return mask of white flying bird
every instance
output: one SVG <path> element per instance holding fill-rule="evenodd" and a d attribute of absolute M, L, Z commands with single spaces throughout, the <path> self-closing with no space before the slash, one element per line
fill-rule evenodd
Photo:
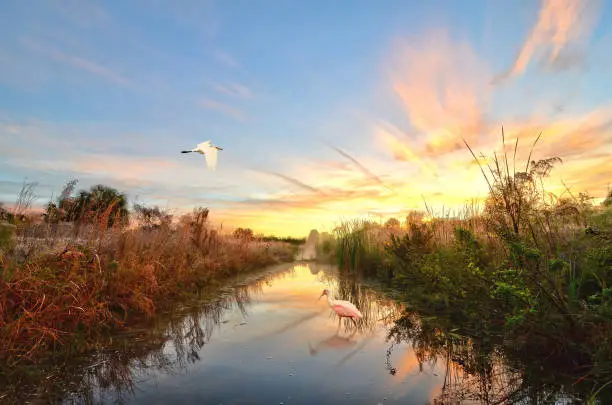
<path fill-rule="evenodd" d="M 195 148 L 191 150 L 181 151 L 181 153 L 187 153 L 196 152 L 204 155 L 207 163 L 208 168 L 215 170 L 216 168 L 218 150 L 224 150 L 219 147 L 212 144 L 210 140 L 203 142 L 198 144 Z"/>

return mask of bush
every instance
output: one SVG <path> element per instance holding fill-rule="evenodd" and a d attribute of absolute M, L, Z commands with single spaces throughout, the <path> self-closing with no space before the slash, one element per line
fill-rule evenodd
<path fill-rule="evenodd" d="M 138 226 L 130 228 L 125 226 L 129 217 L 125 195 L 107 186 L 95 186 L 88 192 L 81 192 L 78 197 L 69 197 L 75 181 L 68 183 L 57 204 L 49 203 L 44 224 L 38 225 L 26 221 L 16 226 L 0 222 L 0 360 L 33 359 L 51 347 L 59 347 L 81 339 L 78 350 L 85 350 L 98 334 L 106 329 L 126 327 L 132 318 L 153 317 L 159 309 L 168 307 L 230 277 L 275 263 L 293 260 L 299 240 L 283 241 L 254 238 L 250 229 L 238 239 L 231 235 L 223 235 L 209 222 L 209 209 L 198 207 L 174 223 L 170 215 L 157 207 L 134 206 Z M 59 221 L 70 228 L 66 232 L 60 232 Z M 78 231 L 86 224 L 89 232 Z"/>
<path fill-rule="evenodd" d="M 561 160 L 555 157 L 532 161 L 530 152 L 528 161 L 520 168 L 511 167 L 507 155 L 495 155 L 490 166 L 481 169 L 489 188 L 489 194 L 481 213 L 468 209 L 465 216 L 429 218 L 415 215 L 408 216 L 406 227 L 399 229 L 394 221 L 390 227 L 367 223 L 348 222 L 338 229 L 336 251 L 343 267 L 351 271 L 382 280 L 395 296 L 423 314 L 448 318 L 451 325 L 461 325 L 462 330 L 477 341 L 494 335 L 515 343 L 514 351 L 529 354 L 540 353 L 548 360 L 586 369 L 593 375 L 612 375 L 612 232 L 612 194 L 599 206 L 594 206 L 589 195 L 585 193 L 574 195 L 568 190 L 569 197 L 558 197 L 544 190 L 544 180 Z"/>

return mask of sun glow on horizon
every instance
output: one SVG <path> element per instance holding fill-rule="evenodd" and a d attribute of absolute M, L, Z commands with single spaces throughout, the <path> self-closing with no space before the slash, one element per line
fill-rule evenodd
<path fill-rule="evenodd" d="M 429 221 L 440 212 L 460 212 L 472 201 L 484 202 L 488 194 L 487 184 L 467 145 L 472 148 L 486 173 L 494 155 L 507 154 L 519 171 L 526 164 L 534 139 L 542 133 L 531 158 L 537 160 L 557 156 L 562 159 L 546 181 L 547 190 L 558 195 L 587 191 L 598 199 L 606 194 L 612 173 L 612 100 L 600 92 L 606 87 L 599 57 L 612 36 L 596 34 L 600 4 L 583 0 L 542 0 L 519 36 L 515 30 L 499 41 L 500 50 L 495 53 L 470 38 L 472 26 L 420 26 L 400 37 L 387 35 L 379 48 L 391 44 L 386 52 L 364 62 L 369 76 L 360 79 L 368 83 L 357 97 L 335 77 L 325 88 L 331 93 L 341 93 L 342 107 L 328 113 L 323 122 L 305 118 L 303 136 L 291 135 L 301 118 L 281 110 L 283 100 L 277 92 L 278 104 L 268 104 L 272 93 L 263 93 L 264 86 L 283 88 L 275 74 L 257 86 L 244 83 L 249 66 L 226 53 L 216 52 L 213 59 L 222 66 L 223 80 L 213 81 L 183 95 L 181 107 L 145 105 L 139 110 L 155 129 L 154 110 L 166 118 L 160 122 L 176 121 L 176 109 L 187 108 L 181 118 L 198 116 L 205 111 L 223 119 L 214 123 L 210 139 L 223 145 L 216 173 L 205 173 L 204 159 L 183 159 L 176 152 L 193 141 L 178 136 L 187 126 L 199 133 L 203 121 L 149 134 L 134 132 L 127 123 L 115 127 L 114 141 L 108 136 L 109 130 L 102 122 L 50 122 L 0 110 L 0 153 L 4 158 L 0 167 L 14 173 L 0 177 L 0 200 L 14 201 L 19 189 L 21 172 L 44 184 L 38 206 L 57 193 L 60 176 L 80 178 L 82 189 L 101 182 L 128 194 L 129 200 L 169 208 L 180 215 L 200 206 L 210 208 L 212 221 L 220 228 L 249 227 L 258 233 L 303 237 L 312 229 L 331 231 L 339 222 L 356 218 L 403 219 L 409 211 L 432 211 L 421 220 Z M 65 51 L 35 38 L 25 37 L 18 43 L 29 56 L 59 64 L 120 88 L 128 97 L 167 98 L 173 86 L 159 84 L 155 77 L 128 76 Z M 316 103 L 292 105 L 290 111 L 318 110 Z M 484 7 L 491 14 L 510 6 Z M 197 103 L 198 110 L 189 109 L 185 101 Z M 359 104 L 359 97 L 377 101 Z M 300 101 L 306 94 L 291 95 Z M 347 103 L 349 93 L 356 106 Z M 502 124 L 506 141 L 502 146 Z M 344 117 L 336 112 L 350 110 Z M 253 110 L 242 111 L 248 103 Z M 270 131 L 279 134 L 265 138 Z M 371 74 L 377 64 L 378 74 Z"/>

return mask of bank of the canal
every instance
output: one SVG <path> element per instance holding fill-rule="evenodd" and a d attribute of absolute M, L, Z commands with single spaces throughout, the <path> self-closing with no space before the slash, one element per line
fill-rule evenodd
<path fill-rule="evenodd" d="M 452 336 L 424 335 L 421 326 L 427 321 L 414 314 L 407 318 L 405 309 L 354 279 L 340 274 L 335 266 L 307 261 L 274 266 L 250 275 L 237 278 L 225 287 L 210 291 L 198 301 L 159 315 L 155 320 L 128 334 L 115 335 L 87 356 L 57 358 L 41 364 L 37 378 L 23 374 L 9 374 L 0 393 L 1 403 L 55 403 L 196 404 L 336 404 L 340 403 L 373 404 L 413 403 L 417 404 L 464 403 L 513 403 L 506 400 L 531 389 L 524 385 L 520 374 L 508 365 L 504 353 L 492 351 L 486 361 L 491 366 L 487 375 L 463 367 L 461 358 L 471 349 Z M 347 322 L 337 329 L 337 320 L 324 300 L 317 300 L 323 288 L 331 288 L 339 297 L 353 301 L 365 315 L 357 330 Z M 531 395 L 547 396 L 553 402 L 569 398 L 569 394 L 550 386 L 532 388 Z"/>

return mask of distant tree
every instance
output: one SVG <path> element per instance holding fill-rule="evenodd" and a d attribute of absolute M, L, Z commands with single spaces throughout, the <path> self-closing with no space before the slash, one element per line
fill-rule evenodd
<path fill-rule="evenodd" d="M 612 206 L 612 190 L 610 190 L 607 196 L 603 202 L 603 205 L 607 207 L 608 207 Z"/>
<path fill-rule="evenodd" d="M 425 216 L 425 212 L 416 211 L 412 210 L 414 211 L 409 211 L 405 219 L 406 223 L 406 227 L 410 227 L 411 224 L 420 224 Z"/>
<path fill-rule="evenodd" d="M 306 243 L 306 238 L 283 237 L 280 237 L 272 235 L 267 235 L 269 236 L 263 236 L 262 235 L 261 240 L 265 242 L 272 242 L 270 241 L 283 242 L 288 243 L 294 245 L 300 245 Z"/>
<path fill-rule="evenodd" d="M 11 222 L 13 221 L 14 216 L 9 210 L 5 208 L 3 203 L 0 202 L 0 221 L 4 221 Z"/>
<path fill-rule="evenodd" d="M 103 185 L 95 185 L 90 188 L 90 191 L 81 190 L 75 200 L 73 210 L 73 220 L 79 220 L 89 222 L 102 215 L 108 214 L 108 219 L 107 226 L 111 227 L 117 223 L 122 224 L 126 224 L 129 217 L 129 212 L 127 206 L 127 197 L 113 188 Z"/>
<path fill-rule="evenodd" d="M 396 229 L 401 227 L 401 224 L 399 220 L 395 218 L 391 218 L 385 222 L 385 228 Z"/>
<path fill-rule="evenodd" d="M 47 222 L 55 223 L 62 221 L 88 223 L 92 222 L 96 219 L 108 215 L 107 227 L 111 227 L 116 224 L 126 225 L 129 217 L 127 197 L 115 189 L 101 184 L 92 186 L 89 191 L 82 190 L 75 196 L 71 196 L 73 190 L 76 184 L 77 180 L 71 180 L 66 185 L 56 203 L 52 201 L 48 204 L 45 212 L 44 217 Z"/>
<path fill-rule="evenodd" d="M 249 240 L 253 239 L 254 235 L 253 230 L 249 228 L 237 228 L 233 231 L 233 235 L 236 239 Z"/>
<path fill-rule="evenodd" d="M 164 225 L 169 225 L 172 221 L 172 216 L 162 209 L 157 206 L 149 207 L 139 204 L 134 204 L 133 209 L 136 217 L 140 225 L 145 228 L 152 229 L 158 228 Z"/>
<path fill-rule="evenodd" d="M 44 213 L 43 214 L 43 220 L 48 223 L 57 223 L 61 221 L 63 219 L 61 215 L 58 207 L 53 201 L 49 201 L 46 208 Z"/>

